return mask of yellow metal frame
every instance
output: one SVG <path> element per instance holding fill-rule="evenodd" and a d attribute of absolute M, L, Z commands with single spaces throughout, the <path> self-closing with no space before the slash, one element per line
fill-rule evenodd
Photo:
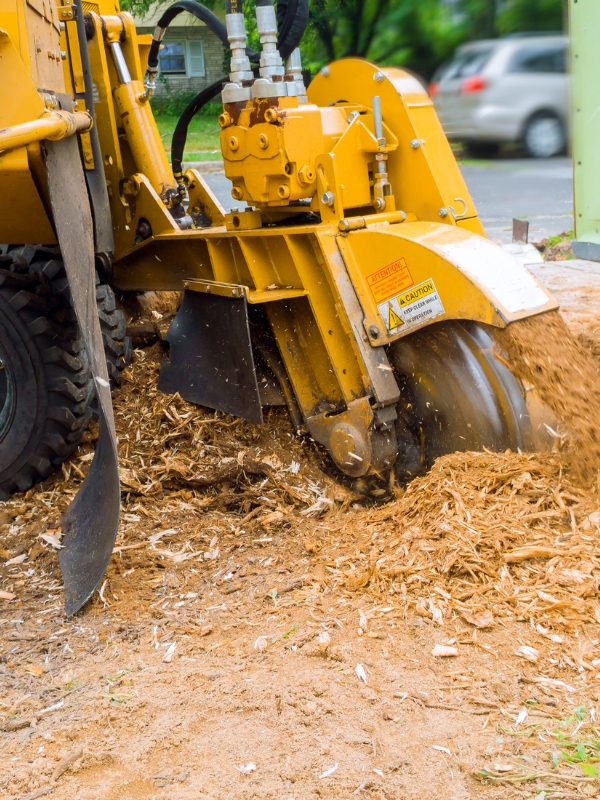
<path fill-rule="evenodd" d="M 501 327 L 513 320 L 557 307 L 552 297 L 489 242 L 428 96 L 411 76 L 396 68 L 382 71 L 366 61 L 349 59 L 332 64 L 310 84 L 308 104 L 299 106 L 295 97 L 226 108 L 220 120 L 223 155 L 236 198 L 251 202 L 255 210 L 227 214 L 197 171 L 188 170 L 178 186 L 167 160 L 142 82 L 148 42 L 138 39 L 131 16 L 120 12 L 114 3 L 102 2 L 90 17 L 93 35 L 87 44 L 97 96 L 94 108 L 109 196 L 115 241 L 114 284 L 121 290 L 202 290 L 207 283 L 223 292 L 243 292 L 249 304 L 263 304 L 306 426 L 348 474 L 357 475 L 392 463 L 396 448 L 389 435 L 400 394 L 383 346 L 421 327 L 446 319 L 469 319 Z M 84 91 L 72 5 L 51 6 L 47 19 L 23 0 L 0 0 L 0 70 L 10 69 L 11 81 L 0 83 L 0 123 L 36 130 L 30 141 L 13 139 L 13 148 L 0 154 L 0 242 L 54 242 L 39 144 L 40 126 L 58 119 L 51 106 L 56 93 Z M 189 215 L 211 219 L 211 228 L 181 229 L 174 211 L 186 190 Z M 121 50 L 132 80 L 123 83 L 108 50 L 116 44 Z M 44 61 L 31 55 L 31 28 L 49 43 Z M 320 223 L 286 225 L 286 220 L 310 210 L 320 215 Z M 377 138 L 373 96 L 381 98 L 383 137 Z M 89 138 L 81 136 L 84 167 L 94 167 Z M 86 114 L 80 104 L 74 116 L 81 131 Z"/>

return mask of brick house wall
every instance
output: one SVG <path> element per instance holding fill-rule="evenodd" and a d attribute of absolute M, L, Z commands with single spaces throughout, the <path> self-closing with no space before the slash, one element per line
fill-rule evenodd
<path fill-rule="evenodd" d="M 159 58 L 159 71 L 156 94 L 199 91 L 221 78 L 227 73 L 226 60 L 226 49 L 219 39 L 201 22 L 190 14 L 182 13 L 171 24 L 165 33 Z M 165 6 L 161 4 L 152 6 L 146 15 L 135 17 L 136 27 L 140 34 L 153 33 L 157 23 L 164 10 Z"/>

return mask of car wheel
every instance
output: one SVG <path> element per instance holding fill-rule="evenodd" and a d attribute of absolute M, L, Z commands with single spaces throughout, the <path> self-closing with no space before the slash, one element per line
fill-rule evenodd
<path fill-rule="evenodd" d="M 497 155 L 499 150 L 499 144 L 494 142 L 472 141 L 463 142 L 463 147 L 467 155 L 476 158 L 482 158 L 484 159 L 491 158 Z"/>
<path fill-rule="evenodd" d="M 523 145 L 526 152 L 532 158 L 548 158 L 559 155 L 564 151 L 566 144 L 566 138 L 563 124 L 557 116 L 549 112 L 540 112 L 531 118 L 526 125 L 523 137 Z"/>

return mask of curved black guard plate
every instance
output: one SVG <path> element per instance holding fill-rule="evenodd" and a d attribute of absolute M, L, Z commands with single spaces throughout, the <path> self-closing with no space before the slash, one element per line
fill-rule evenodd
<path fill-rule="evenodd" d="M 247 301 L 244 295 L 231 298 L 188 290 L 165 338 L 170 344 L 170 357 L 162 362 L 157 389 L 168 394 L 178 392 L 183 399 L 193 403 L 215 409 L 261 424 L 263 419 L 250 335 Z"/>
<path fill-rule="evenodd" d="M 99 436 L 93 460 L 86 478 L 63 518 L 64 548 L 58 552 L 64 580 L 66 614 L 71 615 L 81 608 L 99 585 L 110 559 L 119 524 L 120 498 L 116 433 L 103 342 L 97 313 L 94 259 L 93 224 L 86 185 L 76 135 L 56 142 L 45 141 L 48 182 L 55 227 L 72 295 L 75 313 L 84 338 L 96 387 L 99 416 Z"/>

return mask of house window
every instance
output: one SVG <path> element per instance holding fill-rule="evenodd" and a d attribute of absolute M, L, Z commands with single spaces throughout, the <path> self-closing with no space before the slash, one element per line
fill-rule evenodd
<path fill-rule="evenodd" d="M 160 73 L 164 75 L 179 75 L 191 77 L 205 77 L 205 71 L 203 45 L 202 41 L 197 39 L 179 41 L 164 41 L 159 54 L 159 61 Z"/>
<path fill-rule="evenodd" d="M 174 74 L 186 75 L 185 46 L 184 42 L 165 42 L 159 52 L 160 72 L 163 74 Z"/>

